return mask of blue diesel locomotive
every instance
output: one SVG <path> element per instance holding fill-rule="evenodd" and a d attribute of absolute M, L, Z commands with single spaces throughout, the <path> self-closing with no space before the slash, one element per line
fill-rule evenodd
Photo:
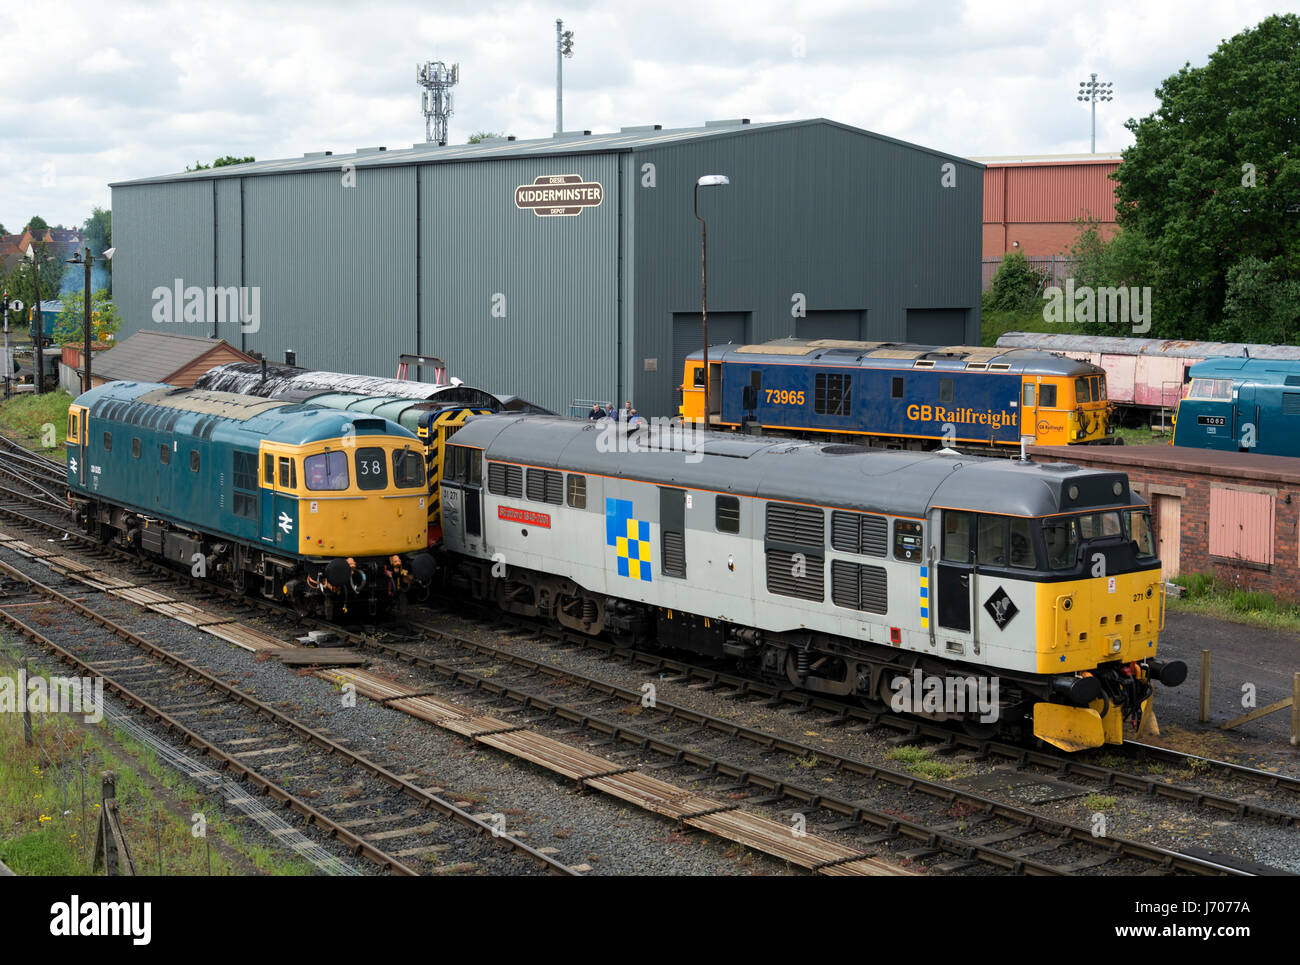
<path fill-rule="evenodd" d="M 1285 456 L 1300 456 L 1300 361 L 1233 357 L 1207 359 L 1192 366 L 1187 390 L 1176 411 L 1173 444 L 1178 446 Z"/>
<path fill-rule="evenodd" d="M 760 344 L 722 346 L 709 350 L 709 426 L 737 430 L 750 429 L 831 438 L 902 449 L 927 449 L 946 444 L 988 452 L 1006 451 L 1019 444 L 1023 435 L 1044 446 L 1106 442 L 1113 438 L 1103 368 L 1043 351 L 962 346 L 938 347 L 898 343 L 782 339 Z M 685 420 L 703 418 L 704 382 L 702 351 L 686 357 L 680 414 Z"/>
<path fill-rule="evenodd" d="M 434 574 L 433 558 L 425 551 L 427 491 L 422 444 L 412 433 L 385 419 L 313 406 L 149 383 L 111 382 L 80 395 L 69 408 L 67 463 L 68 496 L 82 529 L 98 538 L 233 586 L 325 616 L 374 615 L 430 584 Z"/>

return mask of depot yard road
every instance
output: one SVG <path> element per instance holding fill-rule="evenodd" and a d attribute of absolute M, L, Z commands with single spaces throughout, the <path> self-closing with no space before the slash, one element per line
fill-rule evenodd
<path fill-rule="evenodd" d="M 1253 708 L 1243 707 L 1243 684 L 1255 685 L 1255 707 L 1262 707 L 1291 695 L 1293 674 L 1300 669 L 1300 636 L 1292 632 L 1252 627 L 1191 613 L 1168 611 L 1165 628 L 1159 640 L 1161 658 L 1184 660 L 1188 666 L 1188 678 L 1179 688 L 1159 688 L 1156 715 L 1167 738 L 1171 727 L 1196 736 L 1205 743 L 1195 751 L 1212 757 L 1228 753 L 1274 757 L 1284 771 L 1300 775 L 1300 749 L 1289 747 L 1290 710 L 1273 713 L 1229 731 L 1218 731 L 1216 726 Z M 1201 670 L 1201 650 L 1211 650 L 1210 725 L 1198 723 Z"/>

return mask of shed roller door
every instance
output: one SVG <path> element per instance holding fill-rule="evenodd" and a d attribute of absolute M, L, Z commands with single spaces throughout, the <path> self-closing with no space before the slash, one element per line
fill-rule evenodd
<path fill-rule="evenodd" d="M 908 342 L 924 345 L 962 345 L 967 341 L 965 333 L 967 309 L 961 308 L 951 309 L 908 309 L 906 319 L 906 336 Z"/>
<path fill-rule="evenodd" d="M 703 347 L 700 314 L 696 313 L 676 313 L 673 317 L 673 336 L 672 387 L 679 385 L 683 376 L 685 358 L 692 352 L 700 351 Z M 747 323 L 748 313 L 710 313 L 708 319 L 710 348 L 730 344 L 740 345 L 748 343 Z"/>

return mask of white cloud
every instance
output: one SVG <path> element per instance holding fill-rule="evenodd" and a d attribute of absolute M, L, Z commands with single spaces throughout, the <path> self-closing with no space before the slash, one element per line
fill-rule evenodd
<path fill-rule="evenodd" d="M 10 49 L 50 51 L 42 70 L 11 70 L 0 94 L 0 219 L 11 230 L 37 212 L 53 223 L 74 224 L 110 201 L 109 182 L 166 173 L 226 154 L 273 158 L 375 145 L 403 148 L 423 138 L 415 65 L 436 58 L 462 65 L 450 135 L 455 142 L 482 128 L 531 138 L 549 135 L 554 125 L 554 7 L 531 0 L 372 3 L 231 1 L 222 3 L 78 0 L 64 5 L 54 38 L 47 11 L 11 4 L 0 15 L 0 32 Z M 959 155 L 1058 153 L 1088 149 L 1089 111 L 1073 98 L 1078 82 L 1093 71 L 1115 84 L 1115 100 L 1097 108 L 1098 149 L 1119 150 L 1132 142 L 1123 121 L 1152 112 L 1156 85 L 1188 61 L 1200 65 L 1220 42 L 1274 12 L 1264 0 L 1234 3 L 1104 0 L 1074 10 L 1041 0 L 939 0 L 933 3 L 657 0 L 654 5 L 569 1 L 560 9 L 575 37 L 575 57 L 565 62 L 565 127 L 600 131 L 633 124 L 696 125 L 709 118 L 747 116 L 757 121 L 822 116 Z M 55 163 L 54 185 L 41 184 L 49 163 Z"/>

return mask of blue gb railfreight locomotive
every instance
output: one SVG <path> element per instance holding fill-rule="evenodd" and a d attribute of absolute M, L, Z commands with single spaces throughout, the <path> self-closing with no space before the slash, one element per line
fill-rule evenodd
<path fill-rule="evenodd" d="M 945 444 L 989 452 L 1005 451 L 1027 437 L 1040 444 L 1059 445 L 1104 442 L 1111 438 L 1104 369 L 1043 351 L 962 346 L 939 347 L 897 343 L 783 339 L 761 344 L 720 346 L 709 351 L 709 426 L 736 429 L 760 426 L 763 430 L 827 438 L 838 434 L 849 440 L 892 448 L 927 449 Z M 701 419 L 704 407 L 704 375 L 701 351 L 686 357 L 680 414 L 685 419 Z"/>

